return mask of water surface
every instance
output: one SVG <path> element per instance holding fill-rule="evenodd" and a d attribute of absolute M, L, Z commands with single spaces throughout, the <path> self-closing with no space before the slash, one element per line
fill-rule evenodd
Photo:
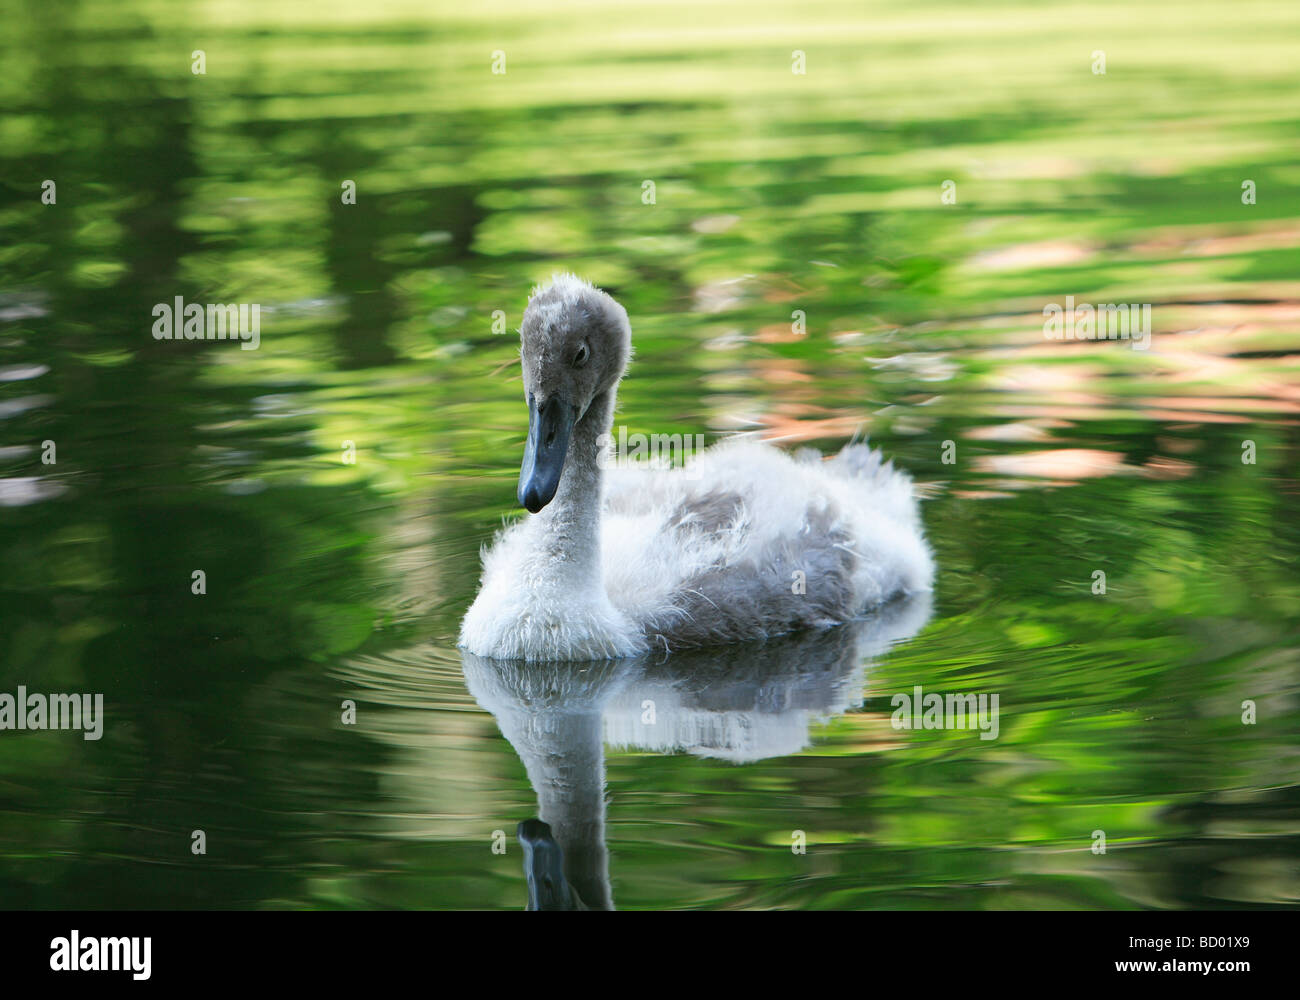
<path fill-rule="evenodd" d="M 551 750 L 605 772 L 607 805 L 587 800 L 586 855 L 618 908 L 949 908 L 1286 906 L 1300 900 L 1297 416 L 1300 400 L 1299 8 L 1285 3 L 1189 4 L 691 3 L 599 7 L 556 4 L 42 2 L 0 3 L 0 690 L 102 691 L 107 721 L 99 742 L 68 732 L 0 732 L 0 898 L 10 907 L 519 908 L 526 897 L 514 824 L 538 812 L 537 766 L 518 720 L 559 718 Z M 939 571 L 932 604 L 898 634 L 833 635 L 686 664 L 608 665 L 595 674 L 490 675 L 464 664 L 453 637 L 476 588 L 478 551 L 513 509 L 524 430 L 515 334 L 529 287 L 562 268 L 606 286 L 631 313 L 637 354 L 618 419 L 631 433 L 750 434 L 829 450 L 863 433 L 918 479 Z M 175 298 L 262 305 L 261 347 L 152 339 L 152 308 Z M 1065 300 L 1151 304 L 1150 347 L 1046 340 L 1042 308 Z M 895 729 L 893 696 L 923 691 L 998 693 L 1000 732 Z M 657 729 L 640 721 L 647 690 L 662 710 Z"/>

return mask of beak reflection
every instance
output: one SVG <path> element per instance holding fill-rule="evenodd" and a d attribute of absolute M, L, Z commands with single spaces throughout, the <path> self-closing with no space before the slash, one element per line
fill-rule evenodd
<path fill-rule="evenodd" d="M 570 886 L 564 875 L 564 859 L 562 849 L 554 839 L 549 825 L 537 819 L 530 819 L 518 823 L 517 834 L 524 851 L 524 869 L 528 880 L 528 911 L 569 910 L 583 910 L 587 908 Z"/>

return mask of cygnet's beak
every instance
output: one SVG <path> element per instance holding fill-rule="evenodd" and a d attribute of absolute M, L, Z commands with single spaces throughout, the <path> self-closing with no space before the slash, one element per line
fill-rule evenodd
<path fill-rule="evenodd" d="M 577 409 L 557 396 L 552 397 L 539 407 L 531 393 L 529 399 L 529 428 L 517 493 L 518 502 L 531 513 L 537 513 L 554 498 L 561 478 L 571 432 L 578 415 Z"/>

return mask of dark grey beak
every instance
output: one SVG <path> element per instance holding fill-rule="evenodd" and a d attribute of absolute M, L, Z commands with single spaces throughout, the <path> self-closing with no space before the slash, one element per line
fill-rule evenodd
<path fill-rule="evenodd" d="M 528 911 L 583 910 L 587 908 L 565 880 L 563 851 L 554 839 L 549 825 L 537 819 L 530 819 L 518 823 L 517 834 L 524 851 L 524 865 L 528 886 Z"/>
<path fill-rule="evenodd" d="M 529 400 L 529 429 L 517 492 L 518 502 L 531 513 L 537 513 L 553 499 L 560 481 L 572 429 L 577 419 L 577 409 L 555 396 L 539 407 L 530 393 Z"/>

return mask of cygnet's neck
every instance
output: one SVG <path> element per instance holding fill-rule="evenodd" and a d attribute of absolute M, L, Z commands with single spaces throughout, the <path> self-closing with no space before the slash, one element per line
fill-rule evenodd
<path fill-rule="evenodd" d="M 572 432 L 560 482 L 553 500 L 535 516 L 542 532 L 539 547 L 548 564 L 573 577 L 573 582 L 602 585 L 600 553 L 600 515 L 602 503 L 602 440 L 612 425 L 616 391 L 611 388 L 594 399 Z"/>

